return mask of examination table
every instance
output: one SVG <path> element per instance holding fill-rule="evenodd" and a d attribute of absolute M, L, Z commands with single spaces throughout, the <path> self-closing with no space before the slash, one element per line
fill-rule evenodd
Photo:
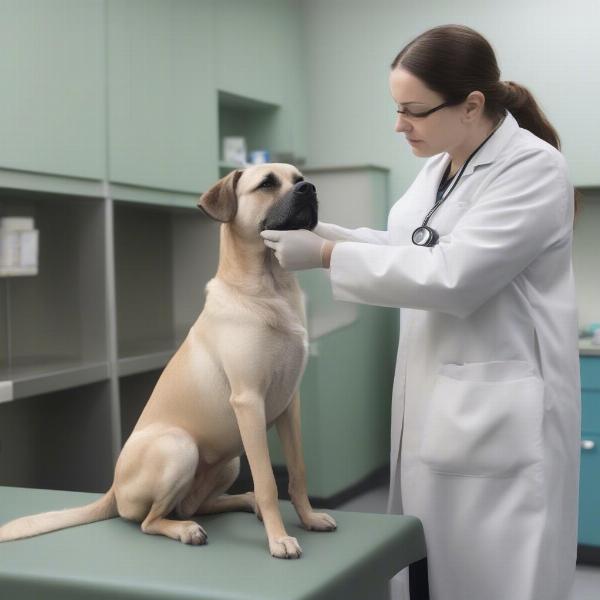
<path fill-rule="evenodd" d="M 208 545 L 189 546 L 165 537 L 142 534 L 139 524 L 118 518 L 62 530 L 32 538 L 0 544 L 0 598 L 8 600 L 145 599 L 268 600 L 377 600 L 387 597 L 388 580 L 405 566 L 425 558 L 425 543 L 421 522 L 415 517 L 334 511 L 328 511 L 337 520 L 338 530 L 332 533 L 307 532 L 300 527 L 298 518 L 290 502 L 280 501 L 282 515 L 289 535 L 297 537 L 304 554 L 299 560 L 274 559 L 270 556 L 263 524 L 251 513 L 226 513 L 197 517 L 208 534 Z M 0 487 L 0 524 L 20 516 L 83 505 L 100 498 L 100 494 L 6 487 Z"/>

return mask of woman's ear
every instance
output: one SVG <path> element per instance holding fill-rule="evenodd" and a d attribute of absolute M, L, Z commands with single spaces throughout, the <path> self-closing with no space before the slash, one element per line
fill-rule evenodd
<path fill-rule="evenodd" d="M 474 91 L 469 94 L 465 100 L 465 119 L 470 121 L 479 115 L 482 114 L 485 103 L 485 97 L 483 93 L 479 91 Z"/>
<path fill-rule="evenodd" d="M 237 169 L 221 179 L 199 198 L 198 206 L 209 217 L 220 222 L 228 222 L 233 220 L 237 211 L 237 196 L 236 189 L 238 181 L 244 171 Z"/>

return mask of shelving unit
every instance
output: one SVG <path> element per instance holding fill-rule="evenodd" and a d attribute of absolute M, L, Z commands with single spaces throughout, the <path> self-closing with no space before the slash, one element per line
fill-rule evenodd
<path fill-rule="evenodd" d="M 0 397 L 4 401 L 108 379 L 105 330 L 104 231 L 102 200 L 36 192 L 0 190 L 0 215 L 5 216 L 23 215 L 33 217 L 40 232 L 39 275 L 35 276 L 0 278 L 0 324 L 0 380 L 3 390 Z"/>
<path fill-rule="evenodd" d="M 199 210 L 112 200 L 109 186 L 103 186 L 108 193 L 102 198 L 2 188 L 0 192 L 0 216 L 32 216 L 40 233 L 39 274 L 33 277 L 0 277 L 0 467 L 2 484 L 99 491 L 111 480 L 114 462 L 163 368 L 182 341 L 204 305 L 204 287 L 217 269 L 219 227 Z M 111 322 L 116 323 L 117 354 L 112 360 L 109 341 Z M 107 244 L 114 239 L 114 270 L 106 268 Z M 43 422 L 49 424 L 46 432 L 40 434 Z"/>

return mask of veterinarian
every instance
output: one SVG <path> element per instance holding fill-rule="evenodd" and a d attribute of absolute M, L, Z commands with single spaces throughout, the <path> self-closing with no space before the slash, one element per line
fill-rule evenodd
<path fill-rule="evenodd" d="M 408 44 L 393 61 L 388 81 L 397 108 L 396 132 L 404 134 L 415 155 L 428 158 L 412 185 L 390 210 L 386 232 L 362 228 L 351 230 L 321 221 L 313 231 L 265 231 L 261 234 L 285 270 L 328 267 L 335 299 L 403 309 L 393 395 L 391 438 L 391 484 L 388 511 L 416 515 L 424 524 L 428 555 L 428 572 L 432 600 L 565 600 L 569 594 L 576 563 L 580 417 L 576 304 L 571 258 L 574 194 L 556 133 L 529 92 L 519 84 L 499 80 L 499 71 L 492 47 L 479 33 L 463 26 L 443 26 L 426 31 Z M 407 598 L 404 581 L 392 597 Z"/>

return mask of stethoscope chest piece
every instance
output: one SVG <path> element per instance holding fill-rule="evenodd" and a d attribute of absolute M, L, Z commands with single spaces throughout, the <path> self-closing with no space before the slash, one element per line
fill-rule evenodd
<path fill-rule="evenodd" d="M 439 236 L 437 232 L 433 229 L 427 226 L 421 226 L 414 230 L 412 236 L 412 240 L 415 245 L 428 247 L 433 246 L 438 242 Z"/>

